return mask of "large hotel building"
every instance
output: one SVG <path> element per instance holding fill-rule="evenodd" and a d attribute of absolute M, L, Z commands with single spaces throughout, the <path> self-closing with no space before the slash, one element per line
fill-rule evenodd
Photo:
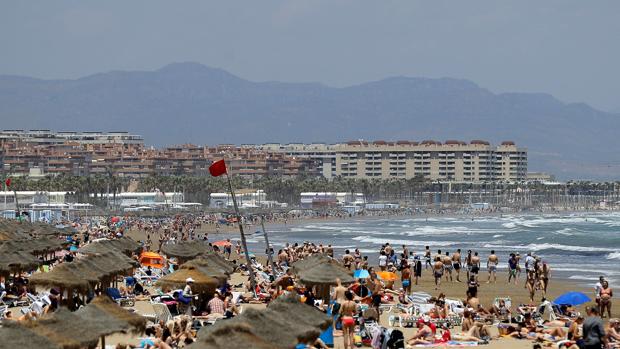
<path fill-rule="evenodd" d="M 277 176 L 287 177 L 312 176 L 377 179 L 400 178 L 408 179 L 417 177 L 435 181 L 470 182 L 513 181 L 523 181 L 527 179 L 527 151 L 511 142 L 504 142 L 499 145 L 491 145 L 485 141 L 447 141 L 442 143 L 435 141 L 415 142 L 411 141 L 383 142 L 354 141 L 336 144 L 282 144 L 197 146 L 188 144 L 157 149 L 144 146 L 143 137 L 123 132 L 52 132 L 48 130 L 23 131 L 19 130 L 0 131 L 0 169 L 6 175 L 94 175 L 114 175 L 138 178 L 154 175 L 208 175 L 208 166 L 215 160 L 225 158 L 231 173 L 246 177 Z"/>
<path fill-rule="evenodd" d="M 495 146 L 485 141 L 476 140 L 471 142 L 453 141 L 440 142 L 434 141 L 399 141 L 395 142 L 377 141 L 372 142 L 355 141 L 339 144 L 268 144 L 257 146 L 261 150 L 285 153 L 290 156 L 315 159 L 321 174 L 328 179 L 339 176 L 350 178 L 406 178 L 422 177 L 429 180 L 463 182 L 510 181 L 522 181 L 527 179 L 527 150 L 516 146 L 514 142 L 507 141 Z"/>

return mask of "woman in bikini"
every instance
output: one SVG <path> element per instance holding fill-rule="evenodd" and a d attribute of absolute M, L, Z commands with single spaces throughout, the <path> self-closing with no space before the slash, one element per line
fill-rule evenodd
<path fill-rule="evenodd" d="M 602 318 L 606 317 L 605 316 L 605 310 L 607 310 L 607 316 L 611 319 L 611 306 L 612 304 L 611 299 L 613 296 L 613 291 L 609 286 L 608 281 L 603 281 L 602 286 L 600 292 L 600 313 Z"/>
<path fill-rule="evenodd" d="M 346 300 L 343 303 L 340 308 L 340 314 L 342 323 L 344 344 L 345 349 L 353 348 L 355 345 L 354 333 L 355 323 L 354 316 L 357 311 L 357 304 L 353 300 L 353 293 L 348 290 L 344 292 Z"/>

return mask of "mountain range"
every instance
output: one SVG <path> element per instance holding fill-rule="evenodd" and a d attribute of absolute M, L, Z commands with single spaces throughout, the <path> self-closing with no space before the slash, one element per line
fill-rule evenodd
<path fill-rule="evenodd" d="M 596 110 L 583 103 L 563 103 L 547 93 L 494 93 L 467 80 L 447 78 L 432 79 L 426 78 L 396 77 L 340 88 L 313 83 L 256 82 L 246 80 L 222 70 L 195 63 L 174 63 L 155 71 L 113 71 L 71 80 L 45 80 L 19 76 L 0 75 L 0 117 L 3 129 L 48 129 L 60 131 L 127 131 L 143 135 L 146 143 L 158 146 L 186 143 L 197 144 L 291 142 L 339 142 L 355 139 L 378 140 L 460 140 L 485 139 L 495 144 L 509 139 L 529 150 L 529 171 L 543 171 L 551 173 L 562 179 L 620 179 L 620 115 Z"/>

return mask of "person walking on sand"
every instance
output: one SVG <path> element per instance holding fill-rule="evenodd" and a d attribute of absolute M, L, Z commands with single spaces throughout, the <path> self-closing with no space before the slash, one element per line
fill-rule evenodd
<path fill-rule="evenodd" d="M 452 258 L 453 268 L 456 274 L 456 280 L 457 282 L 461 282 L 460 278 L 461 260 L 461 249 L 457 249 L 457 250 L 452 256 Z"/>
<path fill-rule="evenodd" d="M 492 250 L 490 255 L 489 256 L 487 261 L 487 265 L 488 273 L 489 273 L 487 283 L 490 283 L 492 279 L 494 284 L 495 282 L 496 284 L 496 278 L 497 266 L 499 262 L 499 259 L 494 250 Z"/>
<path fill-rule="evenodd" d="M 340 314 L 341 307 L 346 302 L 345 293 L 348 289 L 342 285 L 341 281 L 338 277 L 336 280 L 336 286 L 334 290 L 332 298 L 334 302 L 332 306 L 332 314 Z M 340 318 L 332 323 L 335 330 L 337 322 L 343 320 Z"/>
<path fill-rule="evenodd" d="M 424 255 L 425 261 L 425 269 L 428 269 L 429 265 L 432 269 L 433 266 L 431 262 L 431 253 L 430 246 L 425 246 L 425 251 Z"/>
<path fill-rule="evenodd" d="M 478 254 L 478 252 L 474 252 L 474 254 L 471 258 L 471 275 L 474 275 L 475 278 L 478 283 L 478 274 L 480 270 L 480 258 Z"/>
<path fill-rule="evenodd" d="M 444 271 L 444 265 L 439 256 L 435 257 L 435 262 L 433 266 L 433 271 L 435 283 L 435 290 L 438 290 L 440 286 Z"/>
<path fill-rule="evenodd" d="M 583 325 L 583 333 L 584 349 L 600 349 L 603 347 L 608 348 L 608 342 L 606 334 L 604 329 L 604 325 L 602 320 L 599 316 L 599 308 L 595 306 L 590 308 L 589 308 L 587 313 L 588 317 L 584 320 Z"/>
<path fill-rule="evenodd" d="M 507 282 L 509 285 L 514 278 L 514 283 L 516 286 L 517 282 L 517 264 L 518 262 L 514 253 L 511 253 L 508 262 L 508 280 Z"/>
<path fill-rule="evenodd" d="M 452 272 L 453 268 L 452 263 L 452 259 L 449 255 L 449 252 L 446 252 L 444 257 L 443 257 L 442 261 L 444 265 L 444 270 L 446 271 L 445 275 L 446 281 L 454 282 L 453 281 Z"/>
<path fill-rule="evenodd" d="M 346 299 L 343 303 L 340 308 L 340 314 L 342 321 L 344 348 L 347 349 L 355 347 L 355 341 L 354 337 L 355 333 L 355 321 L 354 316 L 357 311 L 357 306 L 353 299 L 353 293 L 348 290 L 345 293 L 345 297 Z"/>
<path fill-rule="evenodd" d="M 611 317 L 611 310 L 612 302 L 611 300 L 613 296 L 613 291 L 609 285 L 608 281 L 604 279 L 600 292 L 600 313 L 603 318 L 605 317 L 605 310 L 607 310 L 607 314 L 610 319 Z"/>

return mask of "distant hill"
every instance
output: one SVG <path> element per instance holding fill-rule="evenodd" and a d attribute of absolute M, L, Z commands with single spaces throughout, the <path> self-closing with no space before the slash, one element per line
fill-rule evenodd
<path fill-rule="evenodd" d="M 547 94 L 517 93 L 495 94 L 467 80 L 396 77 L 343 88 L 335 88 L 312 83 L 250 82 L 224 71 L 193 63 L 178 63 L 166 66 L 156 71 L 116 71 L 89 76 L 75 80 L 44 80 L 15 76 L 0 76 L 0 116 L 3 128 L 69 130 L 125 130 L 143 135 L 148 144 L 165 145 L 193 142 L 197 144 L 287 142 L 335 142 L 361 138 L 370 140 L 485 139 L 494 142 L 511 140 L 529 149 L 529 171 L 547 171 L 564 178 L 620 179 L 620 115 L 598 111 L 584 104 L 566 104 Z"/>

